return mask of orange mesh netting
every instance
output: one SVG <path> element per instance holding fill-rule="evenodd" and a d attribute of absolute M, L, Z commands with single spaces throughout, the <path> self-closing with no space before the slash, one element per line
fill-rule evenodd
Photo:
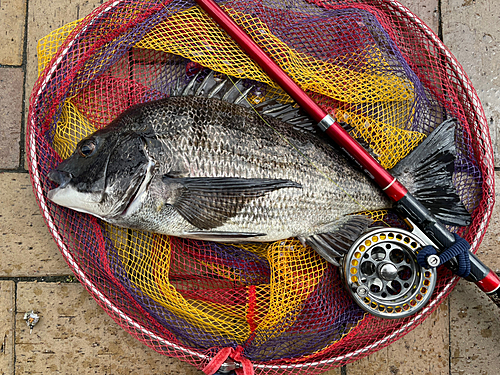
<path fill-rule="evenodd" d="M 273 96 L 287 103 L 291 99 L 254 64 L 228 36 L 190 0 L 156 1 L 122 1 L 105 3 L 85 19 L 73 22 L 53 32 L 38 42 L 39 78 L 32 93 L 27 138 L 28 162 L 35 192 L 51 233 L 75 274 L 98 302 L 124 329 L 160 353 L 180 358 L 203 369 L 223 347 L 240 348 L 242 356 L 251 360 L 256 372 L 320 372 L 352 361 L 390 344 L 423 321 L 451 291 L 456 281 L 448 271 L 440 268 L 438 284 L 428 308 L 414 316 L 397 320 L 382 320 L 366 315 L 356 306 L 342 286 L 338 270 L 294 238 L 269 244 L 232 245 L 182 239 L 115 227 L 93 217 L 51 204 L 46 194 L 54 185 L 45 176 L 63 159 L 69 157 L 80 139 L 103 127 L 130 106 L 168 96 L 173 85 L 181 79 L 187 81 L 198 64 L 235 77 L 253 81 L 260 88 L 249 98 L 256 103 Z M 468 228 L 451 228 L 465 237 L 476 251 L 489 221 L 493 204 L 493 158 L 486 121 L 475 91 L 460 66 L 432 32 L 402 6 L 393 1 L 378 0 L 364 1 L 245 0 L 220 2 L 221 7 L 323 108 L 351 125 L 353 135 L 366 141 L 384 167 L 391 169 L 447 117 L 458 118 L 454 183 L 473 220 Z M 390 211 L 369 212 L 376 221 L 390 222 L 396 220 Z"/>

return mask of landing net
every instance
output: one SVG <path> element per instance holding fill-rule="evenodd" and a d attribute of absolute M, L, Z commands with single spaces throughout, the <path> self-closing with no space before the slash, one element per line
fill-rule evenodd
<path fill-rule="evenodd" d="M 107 313 L 128 332 L 161 354 L 179 358 L 203 369 L 222 349 L 232 347 L 252 362 L 255 373 L 317 373 L 354 361 L 397 340 L 421 323 L 448 296 L 457 280 L 446 269 L 440 269 L 438 283 L 430 304 L 417 315 L 399 320 L 381 320 L 365 314 L 351 300 L 340 282 L 339 270 L 294 239 L 268 244 L 231 245 L 182 239 L 115 227 L 90 216 L 51 204 L 46 193 L 55 186 L 46 174 L 72 153 L 79 140 L 107 124 L 127 108 L 135 104 L 167 97 L 176 81 L 188 82 L 200 65 L 258 84 L 249 99 L 256 103 L 273 96 L 286 103 L 290 98 L 260 70 L 220 28 L 189 0 L 157 1 L 120 0 L 107 2 L 85 18 L 59 28 L 38 42 L 39 78 L 32 92 L 27 132 L 27 156 L 35 194 L 52 235 L 77 277 Z M 223 8 L 325 110 L 351 125 L 353 134 L 368 145 L 384 167 L 391 169 L 446 118 L 457 117 L 456 145 L 458 152 L 453 181 L 473 220 L 468 228 L 450 228 L 465 237 L 477 252 L 492 212 L 494 178 L 492 149 L 485 117 L 476 93 L 460 65 L 429 28 L 396 1 L 242 0 L 218 2 Z M 385 211 L 370 213 L 375 219 L 390 223 L 394 216 Z"/>

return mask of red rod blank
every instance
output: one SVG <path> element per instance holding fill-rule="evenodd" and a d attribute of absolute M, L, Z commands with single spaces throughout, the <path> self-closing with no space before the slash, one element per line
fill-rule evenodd
<path fill-rule="evenodd" d="M 330 115 L 315 103 L 288 75 L 212 0 L 196 0 L 200 7 L 208 13 L 264 71 L 272 80 L 278 84 L 308 113 L 310 117 L 318 123 L 324 122 L 325 119 L 331 119 Z M 362 166 L 367 174 L 372 177 L 374 181 L 395 203 L 407 194 L 407 189 L 379 164 L 372 156 L 335 121 L 328 121 L 330 126 L 324 131 L 329 136 Z"/>

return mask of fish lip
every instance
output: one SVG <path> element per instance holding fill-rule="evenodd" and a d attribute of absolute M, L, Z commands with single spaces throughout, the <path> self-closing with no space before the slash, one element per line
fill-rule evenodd
<path fill-rule="evenodd" d="M 74 176 L 70 173 L 62 170 L 56 169 L 52 169 L 47 175 L 48 179 L 53 182 L 59 185 L 58 188 L 62 189 L 66 187 L 71 181 L 73 177 Z"/>
<path fill-rule="evenodd" d="M 53 197 L 62 189 L 59 187 L 52 189 L 47 192 L 47 197 L 52 203 L 53 201 Z"/>

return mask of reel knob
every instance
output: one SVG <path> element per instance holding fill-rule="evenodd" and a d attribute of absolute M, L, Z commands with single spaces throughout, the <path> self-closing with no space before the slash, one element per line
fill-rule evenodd
<path fill-rule="evenodd" d="M 409 316 L 417 312 L 425 306 L 430 299 L 436 283 L 437 275 L 436 269 L 423 269 L 418 265 L 416 255 L 420 249 L 431 243 L 427 240 L 423 240 L 413 233 L 399 228 L 378 228 L 366 233 L 357 239 L 343 259 L 342 272 L 346 287 L 358 305 L 366 311 L 378 317 L 387 318 L 401 318 Z"/>

